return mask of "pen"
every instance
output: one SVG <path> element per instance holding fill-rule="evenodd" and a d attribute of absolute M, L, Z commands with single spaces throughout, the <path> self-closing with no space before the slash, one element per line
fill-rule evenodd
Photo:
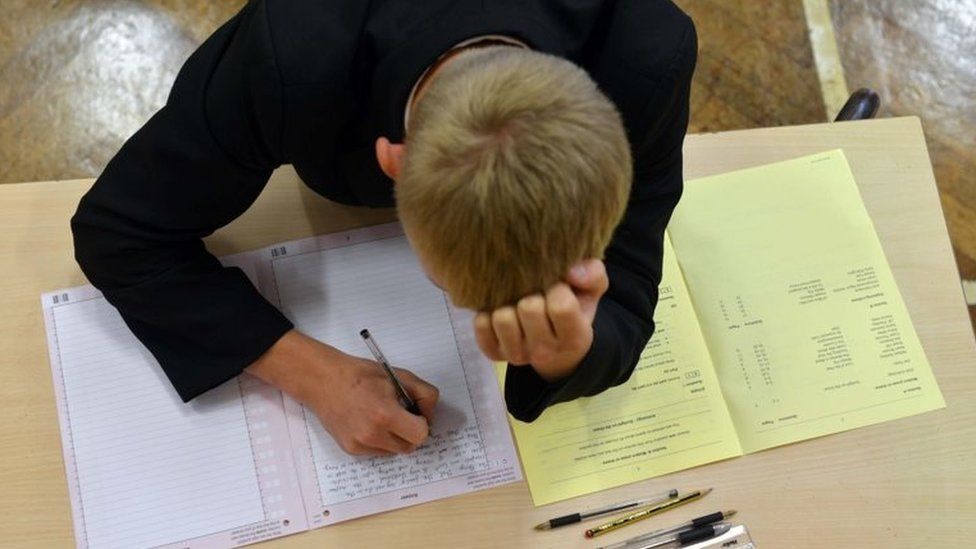
<path fill-rule="evenodd" d="M 537 530 L 545 530 L 576 523 L 595 517 L 628 509 L 657 503 L 670 498 L 674 498 L 678 496 L 678 490 L 672 488 L 672 490 L 650 498 L 614 504 L 604 507 L 584 512 L 567 515 L 554 518 L 533 527 Z"/>
<path fill-rule="evenodd" d="M 717 512 L 707 515 L 702 516 L 672 527 L 653 531 L 613 544 L 598 549 L 619 549 L 639 543 L 649 541 L 659 537 L 667 535 L 694 529 L 724 520 L 733 516 L 737 513 L 734 509 L 722 512 Z"/>
<path fill-rule="evenodd" d="M 666 511 L 698 499 L 710 493 L 713 489 L 709 488 L 708 489 L 695 491 L 677 498 L 670 499 L 660 504 L 636 512 L 618 519 L 602 524 L 591 529 L 586 530 L 585 536 L 589 538 L 595 537 L 649 517 Z"/>
<path fill-rule="evenodd" d="M 635 546 L 635 549 L 656 549 L 664 547 L 682 547 L 700 541 L 709 539 L 723 534 L 729 531 L 731 527 L 730 523 L 721 522 L 716 524 L 701 527 L 688 531 L 672 535 L 666 538 L 643 545 Z"/>
<path fill-rule="evenodd" d="M 368 330 L 369 329 L 361 329 L 360 334 L 375 359 L 386 373 L 394 387 L 400 404 L 410 412 L 416 415 L 421 415 L 419 408 L 406 392 L 393 370 Z"/>

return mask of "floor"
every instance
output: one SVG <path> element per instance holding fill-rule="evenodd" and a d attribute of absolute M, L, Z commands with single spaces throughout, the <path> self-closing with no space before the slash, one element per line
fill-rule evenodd
<path fill-rule="evenodd" d="M 919 115 L 922 120 L 944 211 L 962 279 L 976 280 L 976 0 L 831 0 L 831 12 L 845 74 L 851 89 L 870 87 L 878 91 L 883 99 L 883 108 L 879 116 Z M 970 315 L 976 328 L 976 307 L 970 306 Z"/>
<path fill-rule="evenodd" d="M 961 276 L 976 280 L 976 63 L 976 1 L 965 0 L 675 0 L 696 21 L 700 40 L 700 59 L 693 87 L 691 132 L 822 122 L 835 115 L 837 100 L 827 91 L 871 87 L 881 93 L 883 108 L 879 116 L 921 115 Z M 5 16 L 0 21 L 0 131 L 0 183 L 95 177 L 120 146 L 164 101 L 181 63 L 210 32 L 239 9 L 244 0 L 1 0 Z M 825 80 L 825 69 L 836 66 L 841 83 Z M 969 309 L 976 327 L 976 306 Z"/>

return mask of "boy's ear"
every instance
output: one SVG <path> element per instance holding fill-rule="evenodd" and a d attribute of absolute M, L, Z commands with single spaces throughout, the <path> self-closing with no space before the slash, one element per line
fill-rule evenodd
<path fill-rule="evenodd" d="M 396 144 L 392 143 L 385 137 L 379 137 L 375 145 L 377 161 L 382 171 L 391 179 L 395 182 L 398 178 L 401 170 L 405 148 L 403 144 Z"/>

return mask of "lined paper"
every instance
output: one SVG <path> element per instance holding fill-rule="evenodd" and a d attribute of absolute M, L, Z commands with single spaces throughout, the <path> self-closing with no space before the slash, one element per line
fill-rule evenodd
<path fill-rule="evenodd" d="M 358 332 L 367 327 L 393 365 L 411 371 L 439 388 L 440 397 L 431 426 L 431 436 L 419 450 L 407 455 L 387 457 L 353 457 L 344 453 L 326 432 L 313 412 L 285 396 L 285 410 L 310 528 L 521 480 L 521 476 L 501 394 L 489 360 L 480 353 L 474 340 L 471 312 L 451 306 L 443 293 L 425 276 L 398 224 L 394 223 L 278 244 L 263 250 L 264 260 L 256 264 L 261 290 L 305 333 L 350 354 L 366 358 L 372 358 Z"/>
<path fill-rule="evenodd" d="M 399 236 L 376 241 L 341 247 L 284 258 L 273 264 L 283 311 L 302 331 L 347 353 L 363 357 L 371 356 L 359 335 L 361 328 L 369 328 L 389 360 L 397 367 L 408 369 L 439 388 L 441 396 L 429 440 L 419 450 L 408 455 L 378 458 L 355 458 L 344 453 L 309 410 L 305 411 L 323 506 L 332 505 L 392 490 L 407 488 L 485 469 L 488 465 L 443 293 L 427 280 L 403 237 Z"/>
<path fill-rule="evenodd" d="M 397 225 L 393 224 L 279 244 L 268 249 L 221 258 L 223 263 L 243 269 L 272 301 L 279 300 L 273 266 L 277 257 L 291 314 L 302 318 L 300 325 L 353 354 L 369 356 L 358 337 L 359 327 L 345 334 L 347 325 L 368 324 L 396 365 L 413 370 L 442 390 L 430 440 L 412 455 L 382 459 L 354 459 L 341 451 L 311 413 L 306 418 L 301 405 L 254 377 L 243 375 L 183 404 L 155 360 L 129 330 L 115 309 L 90 285 L 41 295 L 76 539 L 78 547 L 172 547 L 200 549 L 246 545 L 332 523 L 520 480 L 521 476 L 500 393 L 489 363 L 478 351 L 470 331 L 471 313 L 449 307 L 442 293 L 423 276 Z M 329 312 L 322 317 L 325 295 L 347 297 L 328 301 Z M 372 296 L 370 300 L 352 299 L 353 294 Z M 290 249 L 309 253 L 288 255 Z"/>
<path fill-rule="evenodd" d="M 104 298 L 96 297 L 53 307 L 51 313 L 54 349 L 64 396 L 65 421 L 71 428 L 66 440 L 73 455 L 73 473 L 80 501 L 79 545 L 98 547 L 143 547 L 186 540 L 263 520 L 265 515 L 250 443 L 241 389 L 235 379 L 195 399 L 191 405 L 183 404 L 153 358 L 130 332 L 115 309 Z"/>

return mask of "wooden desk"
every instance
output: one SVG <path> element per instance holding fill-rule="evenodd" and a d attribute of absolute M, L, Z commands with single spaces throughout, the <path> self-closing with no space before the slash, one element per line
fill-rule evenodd
<path fill-rule="evenodd" d="M 845 150 L 903 296 L 947 401 L 947 409 L 742 457 L 534 510 L 524 482 L 359 520 L 269 543 L 283 547 L 531 547 L 595 547 L 583 539 L 578 528 L 536 534 L 530 526 L 553 516 L 670 487 L 715 486 L 715 492 L 703 501 L 645 524 L 666 524 L 722 508 L 736 508 L 761 547 L 915 547 L 918 541 L 929 547 L 969 547 L 976 527 L 976 351 L 919 121 L 915 117 L 688 136 L 685 147 L 687 179 L 841 147 Z M 45 291 L 86 283 L 72 258 L 68 220 L 90 180 L 0 186 L 0 291 L 3 301 L 0 329 L 0 545 L 48 547 L 73 545 L 70 515 L 39 295 Z M 319 199 L 299 185 L 292 170 L 280 170 L 251 211 L 208 240 L 217 255 L 257 248 L 279 241 L 391 220 L 392 212 L 340 207 Z M 626 529 L 600 541 L 612 542 L 635 534 Z"/>

